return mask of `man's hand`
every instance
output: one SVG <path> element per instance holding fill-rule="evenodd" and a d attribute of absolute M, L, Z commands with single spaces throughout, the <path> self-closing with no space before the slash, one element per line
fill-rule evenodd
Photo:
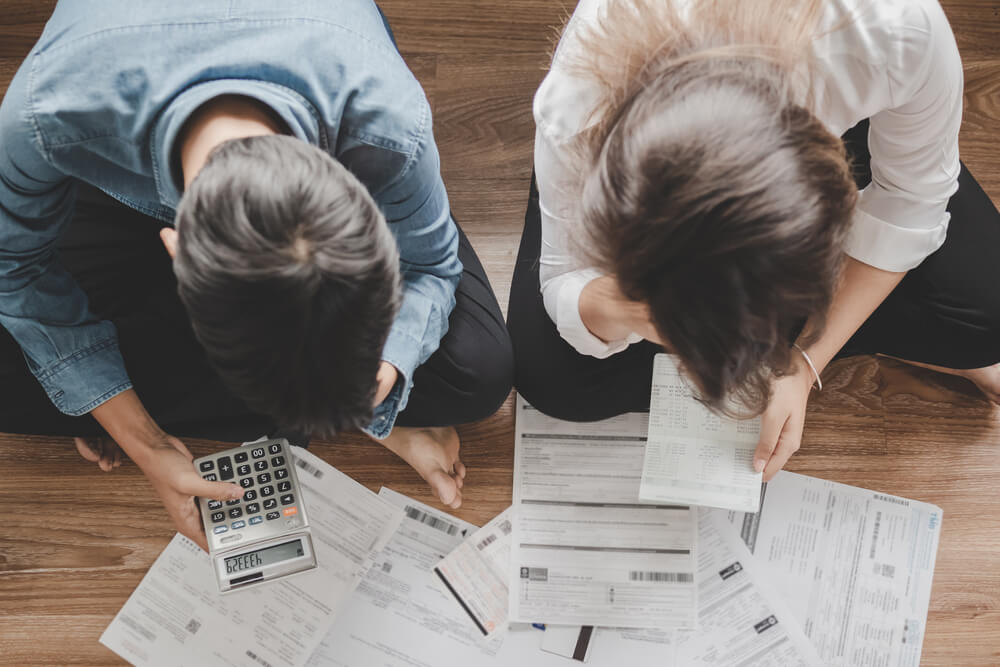
<path fill-rule="evenodd" d="M 147 452 L 140 465 L 158 495 L 178 531 L 208 551 L 208 546 L 198 508 L 194 501 L 195 496 L 223 501 L 241 498 L 245 490 L 233 483 L 205 481 L 192 464 L 193 456 L 178 438 L 164 434 L 160 442 L 151 443 Z"/>
<path fill-rule="evenodd" d="M 398 378 L 398 371 L 393 365 L 385 361 L 381 361 L 376 377 L 376 383 L 377 387 L 374 402 L 374 407 L 380 405 L 388 396 L 395 385 Z"/>
<path fill-rule="evenodd" d="M 651 321 L 648 305 L 630 300 L 622 293 L 615 278 L 610 276 L 602 276 L 591 281 L 586 285 L 580 295 L 579 310 L 582 321 L 590 332 L 606 342 L 626 339 L 631 333 L 635 333 L 652 342 L 663 345 L 662 338 Z"/>
<path fill-rule="evenodd" d="M 801 357 L 796 353 L 794 372 L 773 381 L 771 401 L 762 416 L 760 439 L 754 455 L 754 469 L 759 472 L 763 471 L 764 481 L 769 481 L 784 465 L 787 461 L 800 447 L 807 403 L 814 379 L 812 371 Z"/>

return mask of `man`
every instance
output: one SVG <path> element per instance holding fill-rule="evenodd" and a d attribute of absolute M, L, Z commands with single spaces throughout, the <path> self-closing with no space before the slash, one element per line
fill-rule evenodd
<path fill-rule="evenodd" d="M 510 390 L 512 357 L 503 319 L 481 265 L 450 214 L 425 95 L 398 53 L 384 18 L 371 0 L 272 3 L 262 0 L 171 3 L 63 0 L 6 93 L 0 111 L 0 323 L 11 335 L 0 340 L 0 431 L 88 436 L 106 433 L 112 441 L 77 436 L 76 447 L 107 471 L 126 453 L 145 473 L 180 531 L 205 546 L 192 495 L 228 500 L 243 494 L 236 485 L 202 480 L 182 442 L 169 433 L 236 440 L 283 428 L 322 435 L 357 426 L 411 464 L 447 506 L 459 507 L 465 473 L 454 425 L 493 414 Z"/>

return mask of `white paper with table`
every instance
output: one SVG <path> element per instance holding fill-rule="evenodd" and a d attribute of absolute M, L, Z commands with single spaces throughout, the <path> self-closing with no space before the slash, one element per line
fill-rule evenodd
<path fill-rule="evenodd" d="M 695 586 L 697 517 L 695 511 L 685 506 L 639 503 L 638 492 L 646 430 L 646 415 L 633 413 L 600 422 L 576 424 L 548 418 L 518 398 L 515 437 L 514 504 L 515 515 L 509 584 L 511 621 L 579 625 L 664 627 L 694 627 L 697 591 Z"/>
<path fill-rule="evenodd" d="M 760 512 L 756 515 L 718 511 L 713 513 L 720 525 L 743 539 L 798 618 L 826 665 L 861 667 L 917 667 L 919 663 L 942 519 L 942 509 L 933 505 L 783 471 L 767 484 Z"/>
<path fill-rule="evenodd" d="M 754 512 L 758 508 L 762 476 L 752 468 L 753 456 L 760 434 L 760 419 L 737 420 L 717 415 L 695 399 L 674 358 L 665 354 L 657 354 L 654 361 L 648 433 L 639 497 L 647 501 L 699 505 Z"/>
<path fill-rule="evenodd" d="M 291 667 L 303 664 L 325 635 L 378 552 L 395 531 L 403 514 L 396 508 L 305 450 L 293 449 L 296 458 L 308 465 L 298 475 L 309 511 L 318 563 L 318 568 L 277 582 L 220 595 L 209 556 L 190 540 L 176 534 L 102 636 L 100 642 L 130 662 L 142 666 L 219 665 Z"/>

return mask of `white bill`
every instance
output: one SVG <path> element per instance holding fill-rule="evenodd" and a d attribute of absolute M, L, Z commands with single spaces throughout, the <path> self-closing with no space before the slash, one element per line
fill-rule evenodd
<path fill-rule="evenodd" d="M 753 470 L 753 454 L 759 439 L 760 419 L 734 420 L 717 415 L 694 398 L 673 357 L 665 354 L 657 354 L 654 363 L 648 433 L 639 496 L 644 501 L 699 505 L 753 512 L 758 510 L 762 475 Z"/>
<path fill-rule="evenodd" d="M 278 581 L 221 596 L 208 554 L 179 534 L 170 542 L 100 638 L 101 643 L 134 665 L 171 667 L 180 665 L 261 667 L 264 663 L 275 667 L 294 667 L 304 663 L 326 634 L 378 552 L 397 528 L 402 512 L 306 450 L 292 448 L 293 455 L 310 467 L 299 472 L 299 481 L 308 507 L 318 568 Z"/>
<path fill-rule="evenodd" d="M 767 484 L 759 514 L 714 511 L 713 518 L 733 534 L 741 537 L 799 619 L 825 664 L 831 667 L 887 665 L 894 667 L 919 667 L 943 511 L 934 505 L 783 471 Z"/>
<path fill-rule="evenodd" d="M 507 630 L 509 557 L 514 514 L 508 509 L 474 532 L 437 564 L 434 571 L 441 584 L 463 609 L 485 639 Z"/>
<path fill-rule="evenodd" d="M 638 491 L 646 432 L 646 415 L 632 413 L 597 423 L 579 424 L 552 419 L 532 408 L 518 397 L 515 436 L 514 505 L 515 515 L 509 581 L 509 620 L 516 622 L 538 622 L 567 625 L 667 627 L 694 627 L 697 591 L 695 583 L 697 516 L 690 506 L 639 503 Z"/>

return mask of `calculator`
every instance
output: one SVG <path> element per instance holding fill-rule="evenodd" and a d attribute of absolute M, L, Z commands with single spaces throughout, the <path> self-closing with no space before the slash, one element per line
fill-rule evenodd
<path fill-rule="evenodd" d="M 197 499 L 206 533 L 210 555 L 220 591 L 224 593 L 316 568 L 316 559 L 308 520 L 289 444 L 284 438 L 256 441 L 194 460 L 195 467 L 207 481 L 233 481 L 245 489 L 242 499 L 224 501 L 202 498 Z"/>

